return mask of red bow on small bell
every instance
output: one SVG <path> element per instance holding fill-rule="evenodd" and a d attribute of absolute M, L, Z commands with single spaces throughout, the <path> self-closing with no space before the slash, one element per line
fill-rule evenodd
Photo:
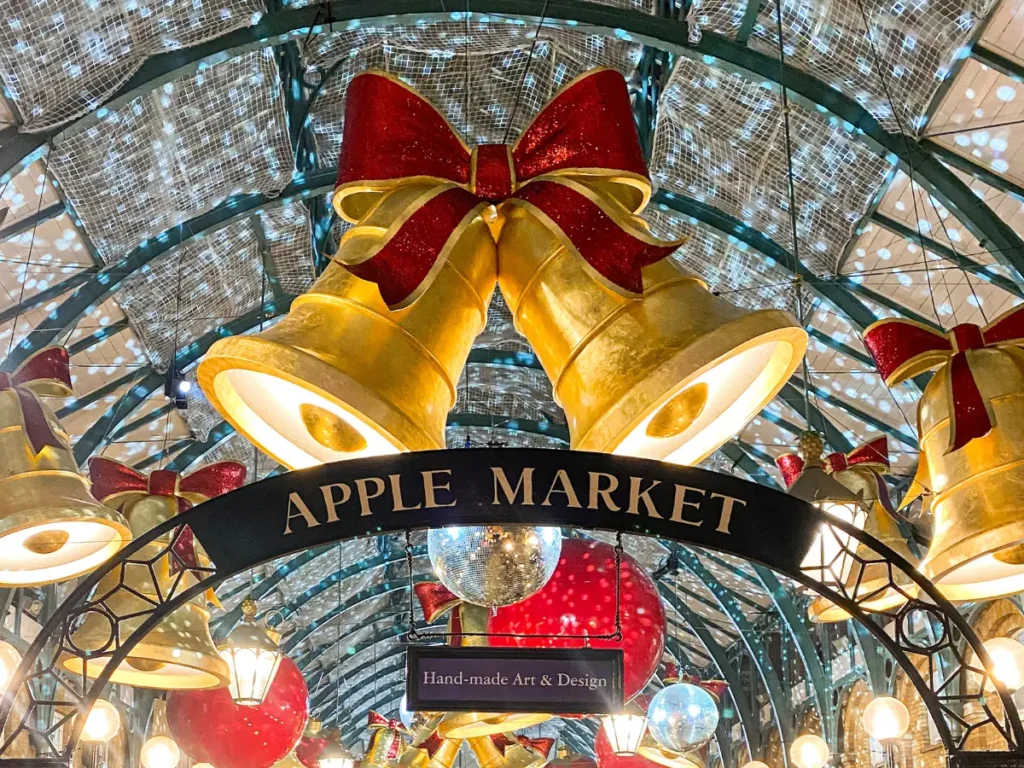
<path fill-rule="evenodd" d="M 178 514 L 188 511 L 197 503 L 225 494 L 242 486 L 247 472 L 245 466 L 236 462 L 218 462 L 185 476 L 170 470 L 155 470 L 148 476 L 122 463 L 102 457 L 94 457 L 89 460 L 89 474 L 94 497 L 110 506 L 119 505 L 133 496 L 155 495 L 177 499 Z M 185 568 L 194 568 L 198 565 L 193 532 L 187 526 L 175 536 L 172 549 Z M 172 557 L 171 572 L 179 571 L 179 563 Z"/>
<path fill-rule="evenodd" d="M 449 645 L 462 645 L 463 638 L 460 632 L 465 631 L 475 634 L 486 631 L 486 609 L 468 604 L 439 582 L 421 582 L 414 585 L 414 592 L 419 602 L 427 623 L 432 623 L 448 613 Z M 467 622 L 464 609 L 471 611 L 473 615 L 468 618 L 472 626 L 466 626 Z M 474 623 L 474 619 L 482 619 L 484 623 L 479 627 L 479 621 Z"/>
<path fill-rule="evenodd" d="M 641 269 L 669 255 L 680 244 L 657 241 L 632 216 L 646 204 L 651 188 L 624 78 L 613 70 L 597 69 L 579 78 L 560 92 L 540 113 L 514 146 L 487 143 L 471 150 L 435 107 L 411 88 L 384 73 L 372 72 L 356 76 L 348 87 L 341 154 L 334 203 L 338 214 L 355 223 L 366 206 L 350 204 L 349 199 L 371 192 L 380 193 L 407 183 L 437 182 L 400 221 L 391 227 L 384 243 L 365 260 L 344 266 L 358 276 L 378 285 L 382 298 L 393 310 L 410 305 L 427 289 L 463 228 L 491 205 L 506 202 L 527 207 L 561 238 L 567 248 L 582 258 L 590 274 L 609 288 L 633 297 L 643 292 Z M 606 181 L 630 189 L 631 210 L 576 180 Z"/>
<path fill-rule="evenodd" d="M 47 446 L 60 449 L 68 448 L 47 422 L 45 410 L 38 397 L 66 397 L 72 394 L 68 351 L 62 347 L 47 347 L 33 354 L 12 373 L 0 372 L 0 392 L 13 390 L 20 402 L 24 431 L 36 456 Z"/>
<path fill-rule="evenodd" d="M 704 680 L 695 674 L 680 674 L 677 665 L 673 662 L 664 662 L 665 671 L 662 677 L 662 682 L 666 685 L 678 682 L 694 685 L 708 692 L 719 703 L 728 687 L 728 683 L 720 680 Z"/>
<path fill-rule="evenodd" d="M 981 394 L 971 368 L 973 352 L 987 347 L 1024 346 L 1024 306 L 1008 311 L 984 327 L 973 324 L 961 324 L 944 333 L 913 321 L 895 319 L 879 321 L 869 326 L 864 335 L 864 341 L 887 385 L 892 386 L 929 369 L 948 364 L 951 395 L 951 420 L 950 439 L 947 453 L 963 447 L 972 439 L 986 435 L 996 425 L 989 402 Z"/>
<path fill-rule="evenodd" d="M 826 470 L 829 474 L 856 466 L 882 473 L 890 471 L 886 437 L 880 437 L 866 443 L 845 454 L 837 452 L 826 455 L 824 461 Z M 782 474 L 786 487 L 791 487 L 804 469 L 804 459 L 796 453 L 787 453 L 776 458 L 776 464 Z"/>
<path fill-rule="evenodd" d="M 503 754 L 507 748 L 518 744 L 546 759 L 547 759 L 554 747 L 555 739 L 539 737 L 540 738 L 529 738 L 523 735 L 507 733 L 500 733 L 491 736 L 492 742 Z"/>
<path fill-rule="evenodd" d="M 390 760 L 399 756 L 403 745 L 402 740 L 402 734 L 408 732 L 400 720 L 388 718 L 375 711 L 371 710 L 368 715 L 367 728 L 372 731 L 380 731 L 386 735 L 389 730 L 391 734 L 391 739 L 385 751 L 384 759 Z"/>

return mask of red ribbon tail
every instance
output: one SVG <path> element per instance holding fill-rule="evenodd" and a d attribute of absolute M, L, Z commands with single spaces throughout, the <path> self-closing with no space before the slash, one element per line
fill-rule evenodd
<path fill-rule="evenodd" d="M 986 435 L 994 426 L 993 418 L 987 402 L 980 392 L 969 363 L 968 351 L 956 353 L 950 361 L 949 378 L 951 411 L 950 424 L 950 439 L 947 454 L 961 448 L 971 440 Z"/>
<path fill-rule="evenodd" d="M 382 298 L 392 311 L 407 307 L 426 291 L 442 266 L 452 245 L 471 216 L 486 204 L 471 193 L 459 187 L 452 187 L 443 190 L 419 206 L 377 252 L 363 262 L 344 265 L 350 272 L 363 279 L 377 284 Z"/>
<path fill-rule="evenodd" d="M 172 555 L 170 559 L 170 573 L 175 574 L 183 569 L 192 570 L 199 567 L 194 535 L 191 527 L 187 525 L 177 530 L 174 540 L 171 546 Z"/>
<path fill-rule="evenodd" d="M 567 183 L 539 180 L 526 184 L 513 198 L 529 205 L 546 220 L 555 232 L 561 232 L 567 242 L 581 257 L 597 279 L 610 288 L 631 297 L 640 296 L 643 292 L 642 268 L 667 257 L 680 246 L 676 243 L 661 243 L 637 230 L 635 235 L 586 195 Z"/>
<path fill-rule="evenodd" d="M 54 432 L 47 421 L 44 408 L 35 394 L 22 387 L 16 387 L 15 390 L 20 403 L 27 437 L 36 456 L 47 446 L 57 449 L 61 449 L 65 447 L 58 436 Z"/>

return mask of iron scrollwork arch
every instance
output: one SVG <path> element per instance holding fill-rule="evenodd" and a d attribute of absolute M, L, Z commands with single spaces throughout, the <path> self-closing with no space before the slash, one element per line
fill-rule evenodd
<path fill-rule="evenodd" d="M 0 746 L 0 765 L 16 737 L 27 731 L 46 753 L 17 763 L 29 765 L 70 765 L 85 719 L 76 715 L 88 712 L 115 670 L 140 640 L 168 614 L 225 579 L 275 557 L 310 546 L 442 524 L 541 523 L 655 536 L 763 562 L 835 603 L 869 631 L 904 670 L 926 706 L 954 766 L 968 765 L 967 739 L 978 729 L 992 725 L 1006 744 L 1006 751 L 1024 762 L 1024 727 L 1007 691 L 986 672 L 992 661 L 964 617 L 907 561 L 875 538 L 794 498 L 730 476 L 656 462 L 595 454 L 514 449 L 432 452 L 346 462 L 274 477 L 204 504 L 151 530 L 87 577 L 58 608 L 29 647 L 0 704 L 0 724 L 7 735 Z M 704 484 L 712 491 L 734 494 L 738 503 L 756 505 L 758 516 L 749 519 L 766 530 L 750 529 L 746 545 L 717 540 L 688 525 L 670 526 L 662 516 L 591 511 L 563 500 L 548 506 L 491 507 L 490 502 L 472 501 L 462 508 L 379 516 L 355 525 L 321 526 L 314 537 L 277 542 L 275 552 L 238 534 L 238 520 L 260 502 L 289 496 L 291 486 L 320 490 L 362 472 L 383 476 L 402 470 L 437 472 L 438 461 L 466 464 L 466 476 L 506 462 L 519 467 L 531 459 L 540 466 L 557 465 L 582 474 L 641 473 L 673 483 Z M 823 539 L 835 538 L 834 554 L 851 564 L 834 584 L 822 583 L 822 566 L 779 567 L 779 559 L 754 543 L 750 533 L 789 538 L 786 520 L 794 519 L 793 538 L 805 542 L 808 532 L 820 531 Z M 201 559 L 199 565 L 181 562 L 179 539 L 194 534 L 201 545 L 215 518 L 239 515 L 221 526 L 232 531 L 231 550 L 220 548 L 230 566 Z M 148 609 L 129 616 L 117 616 L 107 603 L 123 587 L 124 572 L 144 567 L 161 587 L 146 601 Z M 75 648 L 70 639 L 83 615 L 98 612 L 112 622 L 111 640 L 105 648 L 89 652 Z M 869 565 L 882 566 L 889 577 L 884 588 L 899 591 L 907 602 L 881 613 L 868 614 L 861 606 L 879 595 L 878 585 L 863 590 L 861 575 Z M 927 613 L 942 631 L 938 639 L 922 646 L 906 629 L 911 617 Z M 96 678 L 64 670 L 62 662 L 69 657 L 107 661 Z M 6 728 L 17 696 L 27 696 L 30 703 L 20 721 Z M 154 578 L 160 562 L 178 564 L 174 578 Z M 102 579 L 117 573 L 117 589 L 96 590 Z M 949 674 L 939 674 L 939 658 L 955 661 Z M 911 659 L 927 658 L 927 681 Z M 878 617 L 896 622 L 892 637 L 879 622 Z M 260 536 L 261 520 L 253 519 L 251 536 Z M 126 620 L 135 627 L 121 637 Z M 47 696 L 35 694 L 42 689 L 58 692 Z M 985 666 L 971 664 L 971 654 Z M 767 531 L 772 524 L 784 530 Z"/>

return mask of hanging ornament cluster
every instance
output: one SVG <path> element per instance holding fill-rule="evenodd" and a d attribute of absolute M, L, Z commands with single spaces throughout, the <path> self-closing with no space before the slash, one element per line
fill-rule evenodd
<path fill-rule="evenodd" d="M 951 600 L 984 600 L 1024 591 L 1024 508 L 1020 503 L 1020 489 L 1024 483 L 1024 349 L 1024 308 L 1014 308 L 983 327 L 963 323 L 944 333 L 910 321 L 885 319 L 868 327 L 863 340 L 889 387 L 927 370 L 936 369 L 921 398 L 918 414 L 921 453 L 914 485 L 904 505 L 925 490 L 929 494 L 934 523 L 932 542 L 919 570 Z"/>
<path fill-rule="evenodd" d="M 789 492 L 819 506 L 822 510 L 856 526 L 894 551 L 913 565 L 918 564 L 898 526 L 895 513 L 883 475 L 890 471 L 887 438 L 881 437 L 867 442 L 846 454 L 835 452 L 823 456 L 823 440 L 815 432 L 800 436 L 800 454 L 782 454 L 776 461 Z M 837 529 L 825 527 L 815 539 L 803 564 L 809 575 L 827 585 L 843 592 L 863 610 L 873 612 L 890 610 L 904 603 L 916 590 L 909 576 L 898 569 L 893 569 L 874 552 Z M 807 611 L 813 621 L 826 623 L 847 620 L 850 614 L 824 597 L 815 597 Z"/>
<path fill-rule="evenodd" d="M 488 631 L 496 635 L 514 635 L 491 638 L 491 644 L 498 647 L 619 648 L 624 652 L 624 693 L 627 701 L 639 693 L 655 673 L 663 653 L 666 633 L 665 613 L 655 584 L 642 566 L 626 553 L 619 553 L 619 599 L 616 603 L 616 548 L 603 542 L 581 539 L 567 539 L 562 542 L 561 557 L 551 578 L 540 591 L 520 603 L 499 608 L 488 617 Z M 622 633 L 621 639 L 610 638 L 616 631 L 617 609 Z M 542 639 L 530 635 L 552 635 Z"/>
<path fill-rule="evenodd" d="M 292 469 L 356 457 L 444 447 L 444 427 L 473 339 L 486 323 L 486 310 L 497 281 L 519 329 L 534 348 L 569 422 L 573 448 L 696 463 L 738 432 L 783 386 L 806 351 L 807 334 L 790 314 L 777 310 L 745 311 L 710 293 L 704 283 L 667 258 L 680 244 L 655 240 L 637 214 L 647 205 L 652 191 L 626 83 L 616 71 L 598 68 L 576 79 L 559 92 L 513 145 L 485 144 L 471 149 L 424 97 L 386 73 L 364 72 L 349 83 L 334 208 L 352 224 L 327 270 L 280 324 L 259 334 L 219 340 L 198 366 L 199 383 L 216 409 L 262 450 Z"/>
<path fill-rule="evenodd" d="M 210 634 L 207 596 L 200 595 L 163 617 L 131 650 L 126 660 L 109 677 L 112 682 L 157 689 L 200 689 L 226 686 L 230 681 L 230 669 L 218 653 Z M 198 504 L 242 486 L 246 475 L 245 466 L 231 461 L 210 465 L 184 477 L 170 470 L 157 470 L 147 476 L 119 462 L 95 456 L 89 464 L 93 493 L 105 503 L 122 511 L 136 537 Z M 97 588 L 100 594 L 106 594 L 105 605 L 115 616 L 120 616 L 118 635 L 126 638 L 147 620 L 153 607 L 170 596 L 190 588 L 199 582 L 190 568 L 209 567 L 209 562 L 188 528 L 173 531 L 145 545 L 136 559 L 151 561 L 151 566 L 130 564 L 114 570 L 102 578 Z M 62 665 L 69 671 L 95 678 L 102 673 L 112 652 L 110 622 L 104 614 L 90 611 L 71 639 L 76 649 L 93 654 L 88 658 L 67 655 Z"/>
<path fill-rule="evenodd" d="M 281 661 L 264 701 L 255 707 L 235 704 L 227 688 L 197 691 L 172 691 L 167 698 L 167 714 L 171 735 L 193 760 L 210 763 L 218 768 L 269 768 L 291 752 L 299 742 L 308 718 L 308 691 L 302 673 L 291 659 L 285 656 Z"/>
<path fill-rule="evenodd" d="M 13 588 L 49 584 L 83 575 L 111 557 L 131 540 L 131 531 L 121 515 L 90 497 L 87 481 L 81 476 L 66 434 L 44 398 L 66 397 L 72 394 L 68 351 L 60 347 L 48 347 L 33 354 L 13 373 L 0 372 L 0 457 L 0 554 L 0 587 Z"/>
<path fill-rule="evenodd" d="M 428 553 L 433 570 L 443 584 L 456 595 L 469 603 L 489 607 L 498 607 L 520 602 L 535 593 L 547 583 L 556 567 L 561 549 L 561 530 L 555 527 L 515 526 L 490 526 L 432 528 L 428 533 Z"/>

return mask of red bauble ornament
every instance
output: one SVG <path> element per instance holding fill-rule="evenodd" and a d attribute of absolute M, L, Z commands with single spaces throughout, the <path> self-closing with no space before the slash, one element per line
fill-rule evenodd
<path fill-rule="evenodd" d="M 615 594 L 615 551 L 611 545 L 597 541 L 581 539 L 563 539 L 559 562 L 551 578 L 542 589 L 522 602 L 500 608 L 489 618 L 488 631 L 495 634 L 545 635 L 563 634 L 576 637 L 561 638 L 499 637 L 488 638 L 492 646 L 573 648 L 584 647 L 583 634 L 608 635 L 615 632 L 616 599 Z M 642 690 L 655 672 L 662 658 L 666 632 L 665 614 L 655 584 L 642 567 L 629 555 L 623 554 L 620 571 L 622 640 L 590 640 L 589 645 L 596 648 L 621 648 L 624 653 L 624 688 L 627 701 Z"/>
<path fill-rule="evenodd" d="M 295 757 L 307 768 L 319 768 L 319 757 L 324 748 L 330 740 L 329 736 L 323 735 L 302 736 L 295 750 Z"/>
<path fill-rule="evenodd" d="M 181 749 L 195 761 L 211 763 L 218 768 L 268 768 L 291 752 L 300 738 L 308 718 L 308 690 L 302 674 L 291 659 L 283 657 L 263 703 L 255 707 L 235 705 L 227 688 L 197 691 L 172 691 L 167 698 L 167 716 L 172 736 Z"/>
<path fill-rule="evenodd" d="M 594 746 L 597 764 L 598 768 L 662 768 L 658 764 L 639 755 L 619 756 L 613 752 L 603 724 L 599 724 Z"/>

